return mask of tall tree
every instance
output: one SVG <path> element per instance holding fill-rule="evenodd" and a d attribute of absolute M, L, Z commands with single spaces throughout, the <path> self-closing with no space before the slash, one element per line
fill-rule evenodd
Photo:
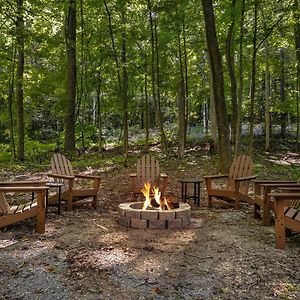
<path fill-rule="evenodd" d="M 255 112 L 254 114 L 255 104 L 255 99 L 256 77 L 256 64 L 257 44 L 257 39 L 258 7 L 258 2 L 259 1 L 255 0 L 254 5 L 254 17 L 253 38 L 253 47 L 251 63 L 251 77 L 250 98 L 250 119 L 249 140 L 249 146 L 248 151 L 250 156 L 254 155 L 253 154 L 253 150 L 254 130 L 254 120 Z"/>
<path fill-rule="evenodd" d="M 201 0 L 204 14 L 205 25 L 207 45 L 209 55 L 210 59 L 210 66 L 212 74 L 213 84 L 214 99 L 218 131 L 218 140 L 219 154 L 220 170 L 223 172 L 227 172 L 229 170 L 231 159 L 230 138 L 229 129 L 229 125 L 225 100 L 224 87 L 224 83 L 222 63 L 216 32 L 215 19 L 212 0 Z"/>
<path fill-rule="evenodd" d="M 295 42 L 296 60 L 296 72 L 297 76 L 296 81 L 296 95 L 297 115 L 297 147 L 299 152 L 299 107 L 300 87 L 300 13 L 299 2 L 298 0 L 294 0 L 294 18 L 295 22 L 294 27 L 294 38 Z"/>
<path fill-rule="evenodd" d="M 66 42 L 67 64 L 67 92 L 65 112 L 65 151 L 71 153 L 75 151 L 75 126 L 76 118 L 75 114 L 76 98 L 76 73 L 77 75 L 76 57 L 76 0 L 69 0 L 69 4 L 67 17 L 66 32 Z"/>
<path fill-rule="evenodd" d="M 23 12 L 24 14 L 23 0 L 17 0 L 17 15 L 16 24 L 17 46 L 17 59 L 16 82 L 16 91 L 17 113 L 17 135 L 18 139 L 17 143 L 18 147 L 17 148 L 17 158 L 22 161 L 25 159 L 24 138 L 25 140 L 24 117 L 24 105 L 23 101 L 24 96 L 23 87 L 24 63 L 24 25 Z"/>
<path fill-rule="evenodd" d="M 245 8 L 245 0 L 241 0 L 241 11 L 240 15 L 239 34 L 240 37 L 239 42 L 239 59 L 238 66 L 239 70 L 238 75 L 238 79 L 239 85 L 237 95 L 237 111 L 236 126 L 235 147 L 234 151 L 235 155 L 239 154 L 241 142 L 241 127 L 242 105 L 243 100 L 244 84 L 244 61 L 243 57 L 244 55 L 243 51 L 244 37 L 244 30 Z"/>
<path fill-rule="evenodd" d="M 231 102 L 232 108 L 231 132 L 231 139 L 234 145 L 236 144 L 237 120 L 238 113 L 237 94 L 237 85 L 234 65 L 234 59 L 232 53 L 234 35 L 235 17 L 236 0 L 232 0 L 232 2 L 230 12 L 231 22 L 228 28 L 226 42 L 226 57 L 228 70 L 230 81 Z"/>

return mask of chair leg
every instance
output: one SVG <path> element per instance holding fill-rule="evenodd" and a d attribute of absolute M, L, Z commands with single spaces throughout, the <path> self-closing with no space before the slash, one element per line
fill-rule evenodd
<path fill-rule="evenodd" d="M 259 214 L 260 208 L 260 206 L 259 205 L 255 203 L 254 206 L 254 218 L 260 218 L 260 212 Z"/>
<path fill-rule="evenodd" d="M 212 207 L 212 196 L 210 195 L 206 196 L 208 197 L 208 207 Z"/>
<path fill-rule="evenodd" d="M 93 196 L 92 205 L 92 206 L 95 210 L 97 207 L 97 195 L 95 196 Z"/>

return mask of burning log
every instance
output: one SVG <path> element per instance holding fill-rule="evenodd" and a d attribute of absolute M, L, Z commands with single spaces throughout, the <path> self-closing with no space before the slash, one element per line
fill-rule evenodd
<path fill-rule="evenodd" d="M 145 210 L 149 207 L 164 210 L 170 210 L 175 208 L 179 208 L 179 201 L 175 194 L 173 193 L 168 193 L 165 197 L 161 197 L 161 193 L 157 187 L 153 187 L 151 190 L 151 185 L 148 181 L 141 190 L 144 196 L 145 196 L 145 200 L 142 209 Z"/>
<path fill-rule="evenodd" d="M 171 193 L 167 193 L 165 198 L 167 202 L 169 207 L 172 209 L 179 208 L 179 200 L 177 196 L 173 193 L 169 192 Z"/>

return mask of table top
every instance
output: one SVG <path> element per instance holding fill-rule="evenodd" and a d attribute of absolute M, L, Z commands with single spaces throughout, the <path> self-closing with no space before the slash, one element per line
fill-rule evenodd
<path fill-rule="evenodd" d="M 204 181 L 200 178 L 181 178 L 183 179 L 178 179 L 179 182 L 184 183 L 200 183 Z"/>
<path fill-rule="evenodd" d="M 51 187 L 61 187 L 64 185 L 62 183 L 54 182 L 48 182 L 47 181 L 46 186 Z"/>

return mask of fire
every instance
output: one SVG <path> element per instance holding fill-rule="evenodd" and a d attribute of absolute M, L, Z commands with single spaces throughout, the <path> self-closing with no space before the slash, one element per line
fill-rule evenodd
<path fill-rule="evenodd" d="M 141 190 L 145 198 L 142 209 L 145 210 L 149 207 L 164 210 L 170 210 L 172 209 L 166 197 L 161 197 L 161 192 L 158 187 L 154 186 L 151 190 L 151 184 L 148 182 L 146 182 Z"/>

